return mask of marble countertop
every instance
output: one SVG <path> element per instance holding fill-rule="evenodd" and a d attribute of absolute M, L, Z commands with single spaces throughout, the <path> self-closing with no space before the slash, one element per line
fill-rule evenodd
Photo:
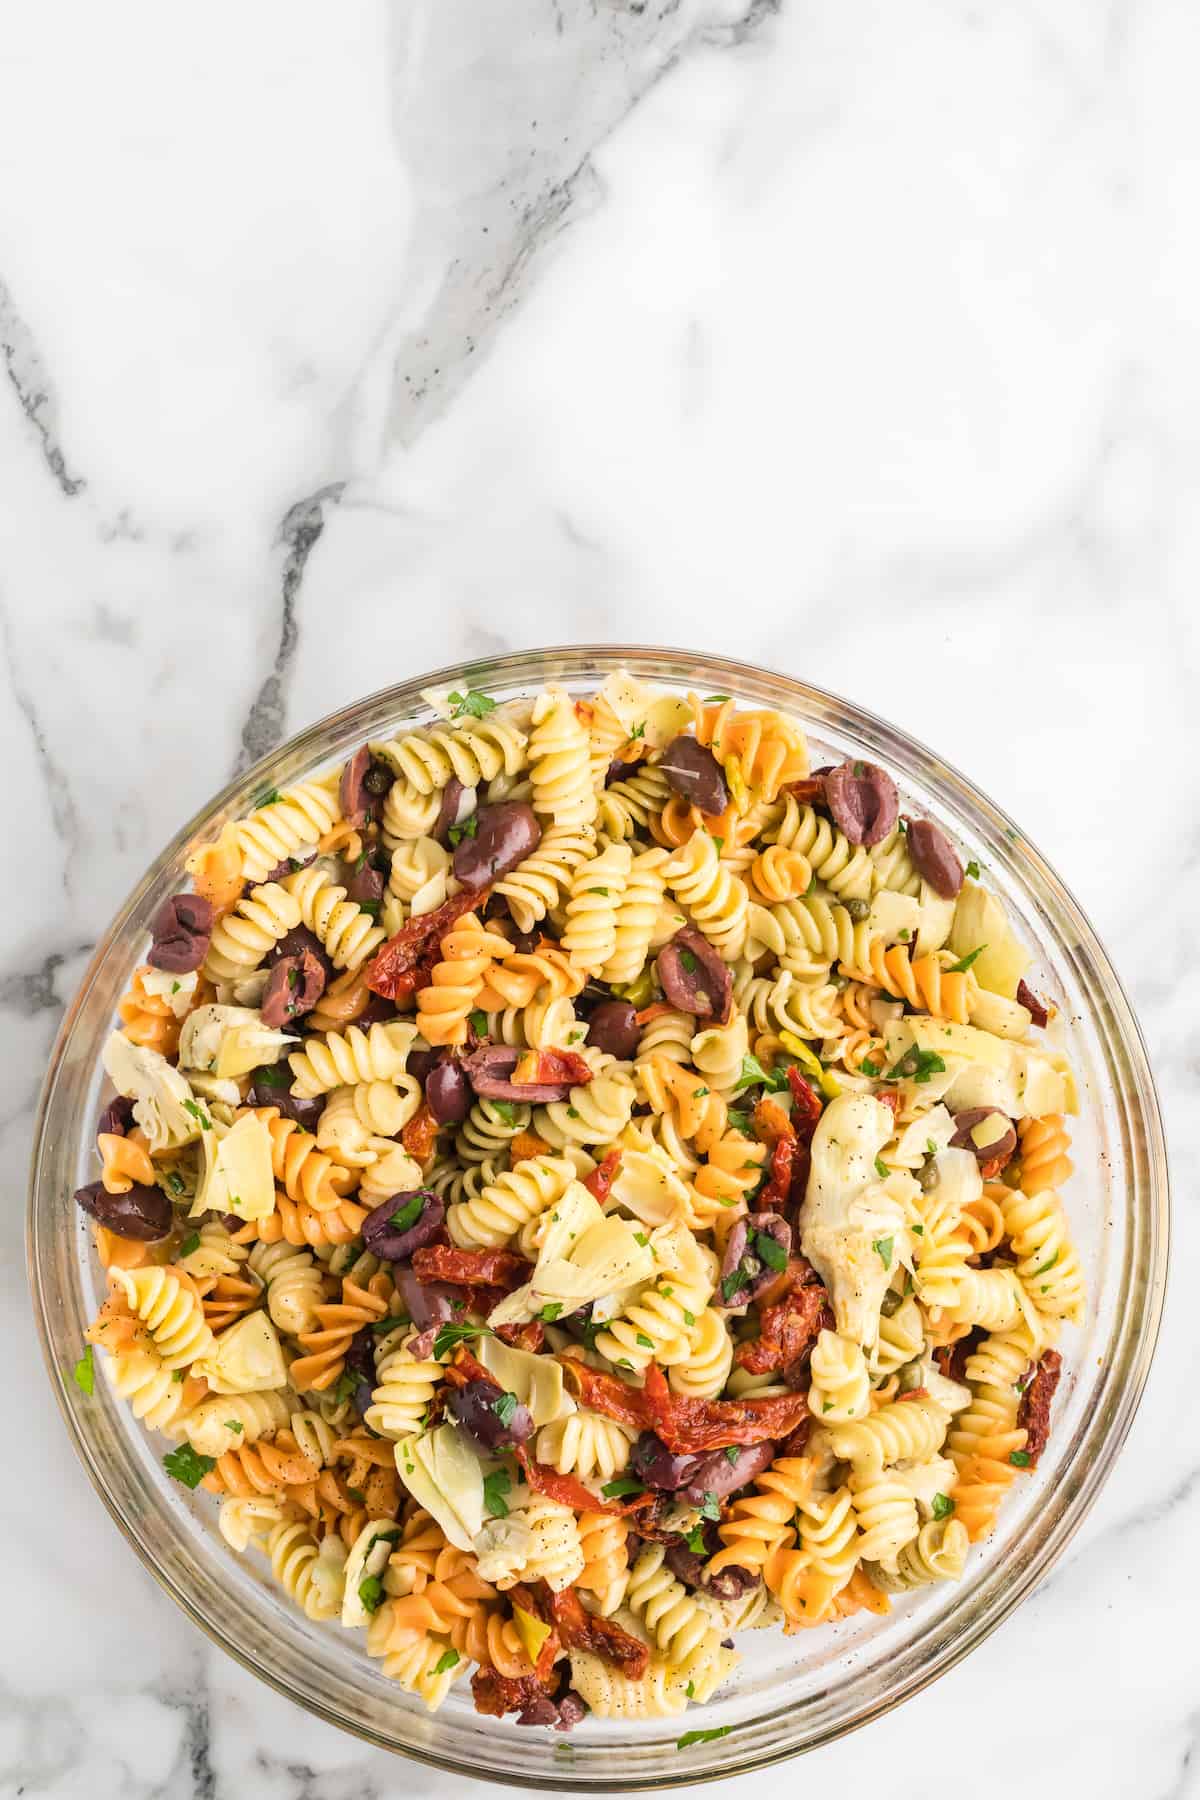
<path fill-rule="evenodd" d="M 934 1689 L 804 1767 L 772 1770 L 753 1787 L 782 1797 L 799 1778 L 854 1792 L 886 1768 L 890 1793 L 931 1796 L 965 1766 L 973 1798 L 1178 1796 L 1200 1792 L 1200 1710 L 1189 1626 L 1200 1590 L 1190 1533 L 1200 1527 L 1200 1422 L 1188 1409 L 1200 1236 L 1188 1202 L 1196 1180 L 1198 821 L 1200 261 L 1196 248 L 1200 12 L 1168 0 L 1034 0 L 999 8 L 967 0 L 512 0 L 486 9 L 464 0 L 268 0 L 189 13 L 139 0 L 103 8 L 69 3 L 12 11 L 0 64 L 0 617 L 10 850 L 0 981 L 3 1152 L 12 1190 L 0 1234 L 3 1340 L 14 1468 L 0 1490 L 9 1598 L 0 1646 L 0 1793 L 63 1800 L 336 1800 L 468 1792 L 468 1784 L 386 1758 L 295 1710 L 210 1648 L 124 1549 L 72 1456 L 46 1387 L 26 1296 L 19 1214 L 35 1095 L 55 1027 L 96 937 L 148 859 L 218 784 L 299 726 L 381 682 L 463 657 L 542 642 L 644 640 L 729 651 L 849 694 L 940 748 L 1018 819 L 1070 882 L 1110 947 L 1149 1037 L 1172 1142 L 1178 1203 L 1173 1293 L 1151 1387 L 1120 1465 L 1064 1561 L 1015 1618 Z"/>

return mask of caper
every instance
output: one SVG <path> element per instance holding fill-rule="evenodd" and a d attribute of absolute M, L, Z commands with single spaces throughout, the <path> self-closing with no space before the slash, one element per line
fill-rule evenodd
<path fill-rule="evenodd" d="M 898 1393 L 907 1393 L 924 1386 L 924 1369 L 920 1360 L 914 1360 L 901 1367 L 898 1374 Z"/>
<path fill-rule="evenodd" d="M 899 1291 L 890 1288 L 885 1294 L 881 1306 L 881 1312 L 884 1317 L 892 1317 L 899 1309 L 903 1301 L 903 1297 Z"/>
<path fill-rule="evenodd" d="M 854 922 L 861 922 L 868 917 L 870 910 L 869 902 L 861 898 L 850 898 L 844 902 L 847 911 Z"/>
<path fill-rule="evenodd" d="M 918 1173 L 917 1180 L 921 1189 L 926 1192 L 931 1192 L 938 1187 L 940 1180 L 940 1173 L 936 1162 L 931 1159 L 922 1166 Z"/>

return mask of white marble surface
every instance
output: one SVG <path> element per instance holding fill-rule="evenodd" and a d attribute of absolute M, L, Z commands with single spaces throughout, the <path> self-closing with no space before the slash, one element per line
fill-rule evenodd
<path fill-rule="evenodd" d="M 1200 1428 L 1191 1400 L 1200 1237 L 1194 1216 L 1197 1019 L 1200 342 L 1198 10 L 1186 0 L 856 0 L 499 0 L 215 2 L 198 13 L 132 0 L 50 0 L 7 11 L 0 70 L 0 611 L 9 857 L 0 987 L 8 1205 L 1 1243 L 10 1476 L 0 1486 L 6 1598 L 0 1645 L 0 1792 L 63 1799 L 333 1800 L 467 1792 L 466 1784 L 388 1759 L 298 1713 L 222 1658 L 175 1612 L 120 1543 L 71 1456 L 45 1386 L 25 1292 L 19 1217 L 33 1101 L 60 1010 L 99 931 L 149 856 L 237 764 L 359 691 L 462 655 L 538 642 L 635 639 L 727 649 L 851 694 L 941 748 L 1018 818 L 1071 882 L 1115 954 L 1148 1034 L 1172 1134 L 1177 1196 L 1173 1298 L 1151 1388 L 1118 1471 L 1063 1564 L 1023 1611 L 952 1675 L 867 1733 L 755 1781 L 755 1792 L 855 1791 L 883 1770 L 894 1795 L 997 1795 L 1185 1796 L 1200 1790 L 1195 1639 Z"/>

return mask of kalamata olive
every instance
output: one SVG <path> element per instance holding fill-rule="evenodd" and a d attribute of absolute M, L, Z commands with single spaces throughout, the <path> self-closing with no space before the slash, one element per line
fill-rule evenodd
<path fill-rule="evenodd" d="M 631 1452 L 630 1463 L 635 1472 L 648 1486 L 664 1492 L 674 1492 L 687 1481 L 698 1460 L 695 1455 L 677 1455 L 671 1452 L 653 1432 L 645 1431 L 638 1437 Z"/>
<path fill-rule="evenodd" d="M 249 1104 L 255 1107 L 276 1107 L 282 1116 L 293 1120 L 307 1131 L 314 1132 L 326 1105 L 326 1096 L 306 1098 L 292 1094 L 290 1090 L 291 1076 L 286 1063 L 261 1067 L 254 1072 L 247 1098 Z"/>
<path fill-rule="evenodd" d="M 702 1586 L 707 1559 L 720 1545 L 714 1541 L 713 1550 L 708 1550 L 706 1533 L 706 1549 L 703 1553 L 690 1549 L 685 1541 L 674 1542 L 665 1549 L 664 1561 L 668 1569 L 689 1588 L 694 1589 Z"/>
<path fill-rule="evenodd" d="M 347 897 L 361 907 L 377 908 L 382 901 L 385 885 L 385 876 L 366 854 L 352 867 L 346 883 Z"/>
<path fill-rule="evenodd" d="M 541 838 L 541 828 L 531 807 L 520 801 L 503 801 L 481 807 L 475 815 L 476 827 L 474 834 L 462 838 L 453 854 L 453 873 L 463 886 L 470 889 L 480 888 L 514 868 L 535 850 Z"/>
<path fill-rule="evenodd" d="M 368 1215 L 360 1229 L 364 1246 L 375 1255 L 387 1261 L 399 1262 L 411 1257 L 413 1251 L 430 1243 L 440 1230 L 445 1218 L 445 1204 L 439 1196 L 428 1190 L 415 1190 L 393 1196 L 376 1206 Z"/>
<path fill-rule="evenodd" d="M 376 1336 L 369 1325 L 365 1325 L 355 1332 L 345 1353 L 345 1366 L 352 1373 L 357 1375 L 363 1380 L 374 1383 L 376 1375 L 375 1356 Z"/>
<path fill-rule="evenodd" d="M 342 772 L 339 789 L 339 800 L 343 818 L 353 827 L 358 828 L 366 822 L 369 809 L 369 800 L 365 787 L 365 779 L 372 759 L 368 747 L 364 744 L 347 760 Z"/>
<path fill-rule="evenodd" d="M 424 1086 L 427 1082 L 431 1071 L 450 1056 L 449 1050 L 441 1048 L 431 1049 L 416 1048 L 410 1051 L 406 1063 L 406 1071 Z"/>
<path fill-rule="evenodd" d="M 951 1141 L 952 1147 L 968 1149 L 981 1164 L 999 1163 L 1001 1167 L 1010 1160 L 1017 1147 L 1017 1133 L 1011 1120 L 996 1108 L 983 1107 L 963 1110 L 955 1114 L 955 1132 Z M 1004 1127 L 1003 1135 L 997 1136 L 993 1142 L 978 1143 L 973 1134 L 974 1128 L 985 1120 L 994 1120 Z"/>
<path fill-rule="evenodd" d="M 392 1272 L 403 1308 L 420 1332 L 429 1331 L 454 1317 L 455 1303 L 461 1304 L 459 1291 L 449 1284 L 433 1282 L 424 1284 L 418 1280 L 411 1264 L 406 1262 L 395 1266 Z"/>
<path fill-rule="evenodd" d="M 557 1731 L 568 1732 L 586 1716 L 589 1709 L 586 1703 L 574 1689 L 569 1689 L 554 1702 L 558 1713 L 558 1720 L 554 1727 Z"/>
<path fill-rule="evenodd" d="M 632 1059 L 636 1053 L 640 1034 L 634 1006 L 625 1000 L 609 1000 L 600 1004 L 592 1013 L 585 1042 L 601 1051 L 622 1060 Z"/>
<path fill-rule="evenodd" d="M 786 1265 L 791 1252 L 792 1228 L 786 1219 L 774 1212 L 764 1212 L 736 1222 L 729 1233 L 722 1261 L 720 1284 L 712 1300 L 713 1306 L 736 1308 L 747 1304 L 769 1285 Z"/>
<path fill-rule="evenodd" d="M 619 759 L 613 759 L 608 766 L 604 784 L 606 789 L 620 781 L 626 780 L 637 774 L 642 767 L 641 760 L 624 761 Z"/>
<path fill-rule="evenodd" d="M 124 1194 L 109 1194 L 100 1181 L 77 1189 L 74 1197 L 81 1208 L 114 1235 L 139 1242 L 155 1241 L 165 1236 L 172 1227 L 172 1210 L 168 1198 L 159 1188 L 136 1183 Z"/>
<path fill-rule="evenodd" d="M 425 1097 L 434 1118 L 439 1125 L 462 1122 L 467 1116 L 472 1100 L 471 1086 L 461 1066 L 453 1061 L 444 1061 L 431 1071 L 425 1083 Z"/>
<path fill-rule="evenodd" d="M 733 1600 L 741 1597 L 758 1586 L 761 1579 L 759 1573 L 735 1564 L 725 1567 L 716 1573 L 708 1573 L 703 1584 L 706 1591 L 721 1600 Z"/>
<path fill-rule="evenodd" d="M 870 846 L 882 841 L 894 827 L 898 816 L 899 798 L 895 783 L 887 772 L 877 765 L 859 760 L 846 761 L 832 770 L 825 780 L 826 804 L 834 822 L 852 844 Z"/>
<path fill-rule="evenodd" d="M 362 1031 L 367 1032 L 373 1024 L 391 1021 L 397 1017 L 397 1007 L 393 1001 L 382 995 L 371 995 L 366 1005 L 352 1022 Z"/>
<path fill-rule="evenodd" d="M 509 1449 L 527 1441 L 534 1429 L 533 1418 L 528 1408 L 494 1382 L 477 1378 L 452 1391 L 446 1405 L 470 1436 L 486 1451 Z"/>
<path fill-rule="evenodd" d="M 299 847 L 296 854 L 282 858 L 269 870 L 263 879 L 267 882 L 282 882 L 291 874 L 295 873 L 306 867 L 316 859 L 317 853 L 315 847 Z"/>
<path fill-rule="evenodd" d="M 682 928 L 659 953 L 657 964 L 658 977 L 666 997 L 672 1006 L 701 1018 L 712 1018 L 722 1025 L 728 1020 L 732 1002 L 732 977 L 729 969 L 715 949 L 697 928 L 689 925 Z"/>
<path fill-rule="evenodd" d="M 173 974 L 192 972 L 200 967 L 208 952 L 213 920 L 211 903 L 197 894 L 179 894 L 166 899 L 157 911 L 151 925 L 152 943 L 146 959 L 154 967 Z"/>
<path fill-rule="evenodd" d="M 729 805 L 729 794 L 723 770 L 712 750 L 698 743 L 694 737 L 684 734 L 675 738 L 662 753 L 658 766 L 674 790 L 703 813 L 710 816 L 723 813 Z"/>
<path fill-rule="evenodd" d="M 964 878 L 964 867 L 947 835 L 938 825 L 928 819 L 906 819 L 906 842 L 910 858 L 919 875 L 943 898 L 953 898 L 960 892 Z"/>
<path fill-rule="evenodd" d="M 124 1136 L 133 1124 L 134 1112 L 134 1103 L 132 1099 L 122 1096 L 116 1096 L 101 1113 L 97 1125 L 97 1135 L 106 1134 Z"/>
<path fill-rule="evenodd" d="M 519 1702 L 520 1708 L 516 1718 L 517 1726 L 547 1726 L 559 1728 L 560 1720 L 560 1710 L 554 1699 L 534 1684 L 532 1692 L 525 1690 Z"/>
<path fill-rule="evenodd" d="M 740 1489 L 770 1465 L 775 1455 L 775 1443 L 769 1441 L 740 1448 L 732 1461 L 723 1449 L 708 1453 L 691 1472 L 683 1488 L 683 1498 L 701 1506 L 709 1494 L 720 1501 Z"/>
<path fill-rule="evenodd" d="M 272 967 L 260 1003 L 263 1024 L 276 1031 L 312 1010 L 325 990 L 326 974 L 321 962 L 310 950 L 304 949 L 294 955 L 282 958 Z"/>
<path fill-rule="evenodd" d="M 1018 985 L 1016 997 L 1018 1003 L 1024 1006 L 1030 1011 L 1032 1024 L 1039 1028 L 1045 1028 L 1049 1021 L 1049 1009 L 1022 978 Z"/>
<path fill-rule="evenodd" d="M 306 951 L 316 958 L 324 971 L 327 983 L 332 980 L 335 972 L 332 959 L 314 933 L 305 925 L 298 925 L 289 931 L 273 945 L 266 958 L 269 966 L 285 958 L 297 956 Z"/>
<path fill-rule="evenodd" d="M 568 1098 L 573 1083 L 567 1081 L 548 1083 L 515 1083 L 509 1079 L 518 1062 L 527 1053 L 517 1047 L 487 1044 L 472 1052 L 461 1064 L 475 1093 L 481 1097 L 527 1104 L 543 1104 Z"/>
<path fill-rule="evenodd" d="M 477 789 L 466 787 L 453 775 L 441 793 L 439 810 L 430 834 L 438 843 L 446 847 L 449 841 L 448 834 L 452 827 L 465 821 L 475 809 Z"/>

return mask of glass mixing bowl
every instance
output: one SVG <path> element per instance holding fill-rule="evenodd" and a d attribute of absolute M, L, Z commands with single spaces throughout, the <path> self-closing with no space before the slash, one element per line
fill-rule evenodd
<path fill-rule="evenodd" d="M 1142 1039 L 1125 995 L 1086 917 L 1041 855 L 997 808 L 933 753 L 854 705 L 776 673 L 685 651 L 579 647 L 520 653 L 434 673 L 385 690 L 315 724 L 226 788 L 157 858 L 106 932 L 60 1028 L 41 1096 L 31 1175 L 27 1242 L 32 1286 L 51 1381 L 77 1451 L 116 1523 L 159 1582 L 216 1643 L 297 1703 L 377 1744 L 459 1773 L 533 1787 L 608 1790 L 677 1785 L 749 1771 L 821 1744 L 891 1708 L 952 1666 L 1021 1602 L 1064 1549 L 1105 1481 L 1136 1411 L 1155 1345 L 1166 1280 L 1169 1215 L 1167 1165 L 1158 1105 Z M 216 1534 L 214 1502 L 167 1479 L 159 1463 L 166 1444 L 146 1433 L 100 1379 L 88 1398 L 70 1379 L 86 1324 L 102 1296 L 102 1283 L 72 1190 L 96 1174 L 92 1134 L 100 1103 L 99 1055 L 119 998 L 144 950 L 146 921 L 182 880 L 186 852 L 248 809 L 263 785 L 283 787 L 405 721 L 429 717 L 418 690 L 435 685 L 476 686 L 499 698 L 532 691 L 550 679 L 584 693 L 620 666 L 665 685 L 788 710 L 810 733 L 814 765 L 865 754 L 895 773 L 904 801 L 942 824 L 982 865 L 1036 956 L 1030 983 L 1056 997 L 1081 1086 L 1068 1210 L 1090 1288 L 1086 1326 L 1064 1342 L 1066 1365 L 1049 1445 L 1033 1478 L 1015 1485 L 992 1540 L 972 1551 L 964 1581 L 925 1590 L 880 1618 L 871 1615 L 789 1638 L 773 1631 L 742 1634 L 743 1664 L 720 1699 L 681 1718 L 638 1724 L 586 1720 L 569 1738 L 475 1715 L 465 1681 L 434 1716 L 385 1680 L 354 1637 L 309 1622 L 274 1589 L 263 1557 L 236 1557 Z M 726 1735 L 676 1750 L 682 1731 L 728 1726 Z"/>

